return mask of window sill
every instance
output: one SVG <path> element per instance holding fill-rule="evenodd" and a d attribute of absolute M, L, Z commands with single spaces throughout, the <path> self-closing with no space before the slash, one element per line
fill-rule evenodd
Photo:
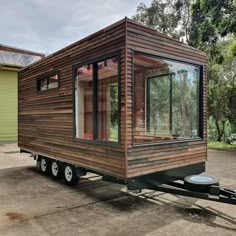
<path fill-rule="evenodd" d="M 131 145 L 135 148 L 136 147 L 153 146 L 164 145 L 172 144 L 185 143 L 189 142 L 204 141 L 202 138 L 195 138 L 193 139 L 176 140 L 166 141 L 153 142 L 137 143 L 133 143 L 133 145 Z"/>
<path fill-rule="evenodd" d="M 105 146 L 120 146 L 120 141 L 116 141 L 102 140 L 85 139 L 81 138 L 75 138 L 74 136 L 73 140 L 74 142 L 87 144 L 91 144 Z"/>

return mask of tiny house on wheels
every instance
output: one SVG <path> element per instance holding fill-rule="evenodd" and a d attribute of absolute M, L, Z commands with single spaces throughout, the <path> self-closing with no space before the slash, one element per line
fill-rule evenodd
<path fill-rule="evenodd" d="M 31 152 L 40 164 L 41 172 L 50 173 L 56 178 L 64 176 L 66 183 L 76 183 L 79 177 L 89 171 L 102 175 L 105 180 L 116 182 L 127 183 L 130 188 L 141 188 L 143 180 L 147 177 L 152 177 L 163 183 L 172 180 L 182 179 L 189 174 L 198 174 L 205 171 L 205 162 L 207 158 L 206 129 L 206 55 L 198 50 L 126 18 L 101 30 L 22 69 L 19 73 L 19 107 L 18 144 L 22 152 Z"/>

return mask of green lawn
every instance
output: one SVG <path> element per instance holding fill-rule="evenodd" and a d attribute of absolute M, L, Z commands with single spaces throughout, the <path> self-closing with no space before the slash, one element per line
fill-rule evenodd
<path fill-rule="evenodd" d="M 208 148 L 216 148 L 231 149 L 236 150 L 236 144 L 231 145 L 223 143 L 224 142 L 209 141 L 208 142 Z"/>

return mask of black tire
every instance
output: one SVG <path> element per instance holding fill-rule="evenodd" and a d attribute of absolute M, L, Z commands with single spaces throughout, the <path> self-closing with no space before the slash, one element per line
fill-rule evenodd
<path fill-rule="evenodd" d="M 51 166 L 50 162 L 51 162 L 49 158 L 43 157 L 41 157 L 40 160 L 40 165 L 39 165 L 41 173 L 45 175 L 48 175 L 50 172 L 50 166 Z"/>
<path fill-rule="evenodd" d="M 78 183 L 79 179 L 75 166 L 74 166 L 70 164 L 64 164 L 63 173 L 64 171 L 63 178 L 64 176 L 64 181 L 67 185 L 74 186 Z"/>
<path fill-rule="evenodd" d="M 192 175 L 190 176 L 185 177 L 184 181 L 184 185 L 186 189 L 191 191 L 198 192 L 208 193 L 210 192 L 210 188 L 212 185 L 219 186 L 219 181 L 215 178 L 210 176 Z"/>
<path fill-rule="evenodd" d="M 54 179 L 61 179 L 63 175 L 63 165 L 60 161 L 54 160 L 52 160 L 51 163 L 51 174 Z"/>

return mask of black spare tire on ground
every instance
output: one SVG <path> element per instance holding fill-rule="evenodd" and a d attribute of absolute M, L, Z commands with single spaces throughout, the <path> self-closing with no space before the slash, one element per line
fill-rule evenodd
<path fill-rule="evenodd" d="M 212 185 L 219 186 L 219 181 L 215 178 L 211 176 L 193 175 L 185 177 L 184 181 L 184 185 L 186 189 L 191 191 L 198 192 L 208 193 L 210 192 L 210 188 Z"/>

